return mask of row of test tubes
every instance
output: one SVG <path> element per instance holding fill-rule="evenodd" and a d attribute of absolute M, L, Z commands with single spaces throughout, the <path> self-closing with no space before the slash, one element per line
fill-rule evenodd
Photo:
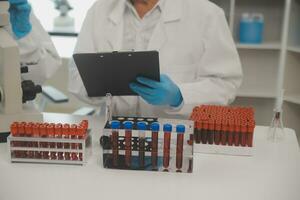
<path fill-rule="evenodd" d="M 151 158 L 152 170 L 158 170 L 158 156 L 159 149 L 158 149 L 160 126 L 159 122 L 154 122 L 150 124 L 144 121 L 140 121 L 135 124 L 131 121 L 126 121 L 122 123 L 116 119 L 111 122 L 111 134 L 112 162 L 113 168 L 118 168 L 119 162 L 119 140 L 121 125 L 125 131 L 125 164 L 128 169 L 132 168 L 131 167 L 132 161 L 132 140 L 134 124 L 138 132 L 138 147 L 139 169 L 143 170 L 145 167 L 145 155 L 146 132 L 149 126 L 151 133 Z M 173 126 L 170 124 L 164 124 L 163 127 L 163 171 L 169 172 L 170 163 L 171 137 Z M 176 152 L 176 166 L 177 172 L 181 172 L 183 164 L 184 137 L 186 130 L 185 125 L 177 125 L 176 128 L 177 137 Z M 192 166 L 189 167 L 192 168 Z M 189 170 L 192 171 L 192 169 Z"/>
<path fill-rule="evenodd" d="M 57 124 L 51 123 L 15 122 L 10 126 L 11 132 L 11 137 L 10 148 L 16 149 L 11 152 L 13 158 L 28 159 L 56 160 L 81 161 L 83 160 L 83 154 L 75 151 L 83 149 L 82 141 L 87 137 L 88 121 L 84 120 L 77 124 L 63 124 L 59 123 Z"/>
<path fill-rule="evenodd" d="M 229 146 L 252 147 L 253 145 L 253 141 L 255 125 L 254 112 L 253 108 L 232 107 L 218 106 L 208 106 L 204 105 L 199 107 L 194 108 L 191 118 L 195 123 L 195 143 L 198 144 L 220 145 Z"/>

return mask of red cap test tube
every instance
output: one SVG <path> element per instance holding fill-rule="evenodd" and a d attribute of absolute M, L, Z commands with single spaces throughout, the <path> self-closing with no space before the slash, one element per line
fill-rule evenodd
<path fill-rule="evenodd" d="M 222 124 L 222 120 L 221 118 L 217 118 L 216 123 L 215 130 L 214 143 L 217 145 L 219 145 L 221 141 L 221 136 Z"/>
<path fill-rule="evenodd" d="M 208 130 L 209 126 L 208 119 L 204 121 L 203 122 L 203 126 L 201 132 L 201 138 L 202 144 L 207 144 L 208 142 Z"/>
<path fill-rule="evenodd" d="M 210 118 L 212 119 L 209 119 L 208 124 L 207 139 L 208 137 L 208 144 L 212 145 L 213 143 L 214 145 L 214 137 L 215 123 L 214 119 Z"/>
<path fill-rule="evenodd" d="M 72 124 L 70 128 L 71 139 L 74 140 L 78 139 L 77 135 L 78 136 L 77 126 L 76 124 Z M 78 160 L 79 155 L 77 153 L 73 152 L 72 154 L 71 152 L 71 159 L 74 160 Z M 78 143 L 74 142 L 72 142 L 71 147 L 71 149 L 78 149 L 79 145 Z"/>
<path fill-rule="evenodd" d="M 241 146 L 244 147 L 246 146 L 247 140 L 247 130 L 248 132 L 247 127 L 247 123 L 248 122 L 244 121 L 241 123 Z"/>
<path fill-rule="evenodd" d="M 254 137 L 253 137 L 254 135 L 255 123 L 254 121 L 250 121 L 248 125 L 248 129 L 247 140 L 247 146 L 249 147 L 253 147 L 253 141 Z"/>
<path fill-rule="evenodd" d="M 221 143 L 222 145 L 226 145 L 227 143 L 227 133 L 229 128 L 228 125 L 228 120 L 224 119 L 222 120 L 222 124 L 221 139 Z"/>
<path fill-rule="evenodd" d="M 62 130 L 63 138 L 66 140 L 70 139 L 70 125 L 68 124 L 64 124 Z M 70 154 L 70 152 L 64 152 L 64 158 L 65 160 L 69 160 L 71 159 Z M 64 149 L 70 149 L 70 143 L 68 142 L 64 142 L 63 147 L 64 145 Z"/>
<path fill-rule="evenodd" d="M 46 124 L 40 124 L 39 128 L 40 136 L 43 138 L 47 138 L 48 136 L 47 132 L 47 128 L 48 124 L 44 123 Z M 49 159 L 49 151 L 43 151 L 42 154 L 42 158 L 45 159 Z M 40 142 L 40 146 L 43 148 L 48 148 L 48 142 Z"/>
<path fill-rule="evenodd" d="M 235 127 L 234 118 L 232 118 L 229 120 L 229 124 L 228 137 L 228 144 L 229 146 L 233 146 L 234 140 L 234 133 Z"/>

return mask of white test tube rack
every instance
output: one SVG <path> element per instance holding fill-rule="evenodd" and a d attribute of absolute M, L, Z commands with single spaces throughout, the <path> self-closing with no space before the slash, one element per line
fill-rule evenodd
<path fill-rule="evenodd" d="M 76 139 L 54 138 L 28 137 L 13 137 L 11 134 L 8 138 L 8 145 L 11 163 L 36 163 L 55 164 L 78 165 L 83 165 L 87 163 L 87 160 L 91 153 L 91 148 L 92 142 L 90 133 L 88 134 L 82 139 Z M 16 156 L 16 152 L 26 152 L 25 154 L 33 153 L 34 154 L 36 153 L 49 152 L 49 159 L 40 158 L 36 158 L 36 156 L 31 157 L 29 156 L 22 156 L 20 157 Z M 57 145 L 52 148 L 44 148 L 40 147 L 42 143 L 51 143 L 53 144 L 62 143 L 62 148 L 58 148 Z M 18 143 L 23 143 L 37 143 L 39 147 L 18 146 L 12 145 Z M 63 159 L 59 159 L 58 153 L 63 153 L 64 154 L 69 153 L 71 158 L 66 160 L 63 155 Z M 51 153 L 56 153 L 56 159 L 51 159 Z M 78 158 L 77 160 L 72 159 L 72 154 L 76 154 Z M 72 144 L 74 144 L 79 148 L 71 148 Z M 64 148 L 64 144 L 69 145 L 69 148 Z"/>

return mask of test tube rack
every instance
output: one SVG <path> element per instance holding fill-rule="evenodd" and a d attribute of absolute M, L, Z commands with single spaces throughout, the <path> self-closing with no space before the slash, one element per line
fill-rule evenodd
<path fill-rule="evenodd" d="M 10 155 L 10 159 L 12 163 L 36 163 L 55 164 L 78 165 L 84 165 L 91 153 L 91 138 L 90 131 L 88 128 L 88 120 L 84 120 L 78 124 L 56 124 L 52 123 L 14 122 L 11 126 L 11 133 L 8 139 L 8 144 Z"/>
<path fill-rule="evenodd" d="M 193 121 L 185 120 L 164 119 L 154 118 L 124 117 L 112 117 L 112 120 L 107 122 L 104 128 L 103 135 L 100 139 L 100 143 L 103 149 L 103 164 L 104 168 L 128 170 L 158 171 L 171 172 L 179 172 L 192 173 L 193 169 L 193 147 L 194 125 Z M 170 130 L 169 147 L 166 141 L 166 132 L 162 129 L 165 124 L 171 125 L 172 132 Z M 112 123 L 118 121 L 120 124 L 116 138 L 113 134 Z M 140 136 L 139 123 L 145 123 L 146 125 L 144 132 L 144 140 L 142 140 Z M 184 133 L 181 137 L 182 144 L 178 143 L 180 137 L 176 129 L 179 126 L 184 126 Z M 125 126 L 126 123 L 132 123 L 132 127 L 129 131 L 130 135 L 126 135 L 128 130 Z M 156 125 L 156 130 L 152 129 Z M 143 141 L 143 146 L 140 146 Z"/>
<path fill-rule="evenodd" d="M 255 124 L 254 113 L 253 108 L 247 107 L 219 106 L 205 105 L 194 108 L 190 118 L 192 120 L 195 122 L 195 129 L 194 133 L 195 144 L 194 151 L 198 153 L 225 154 L 223 155 L 251 156 L 254 154 L 255 149 L 253 144 Z"/>

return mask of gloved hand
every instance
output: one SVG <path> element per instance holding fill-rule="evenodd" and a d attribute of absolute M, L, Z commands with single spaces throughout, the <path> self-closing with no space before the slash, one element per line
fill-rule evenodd
<path fill-rule="evenodd" d="M 150 104 L 158 106 L 168 105 L 173 107 L 177 107 L 182 103 L 183 99 L 182 95 L 179 88 L 178 87 L 167 75 L 161 75 L 160 78 L 160 82 L 141 77 L 138 77 L 137 80 L 138 83 L 131 83 L 130 86 L 131 90 L 138 94 L 139 95 L 146 101 Z"/>
<path fill-rule="evenodd" d="M 28 2 L 27 0 L 9 0 L 10 6 L 9 10 L 10 16 L 10 20 L 12 27 L 12 29 L 17 39 L 20 39 L 26 36 L 32 30 L 32 26 L 30 22 L 30 19 L 31 7 Z"/>

